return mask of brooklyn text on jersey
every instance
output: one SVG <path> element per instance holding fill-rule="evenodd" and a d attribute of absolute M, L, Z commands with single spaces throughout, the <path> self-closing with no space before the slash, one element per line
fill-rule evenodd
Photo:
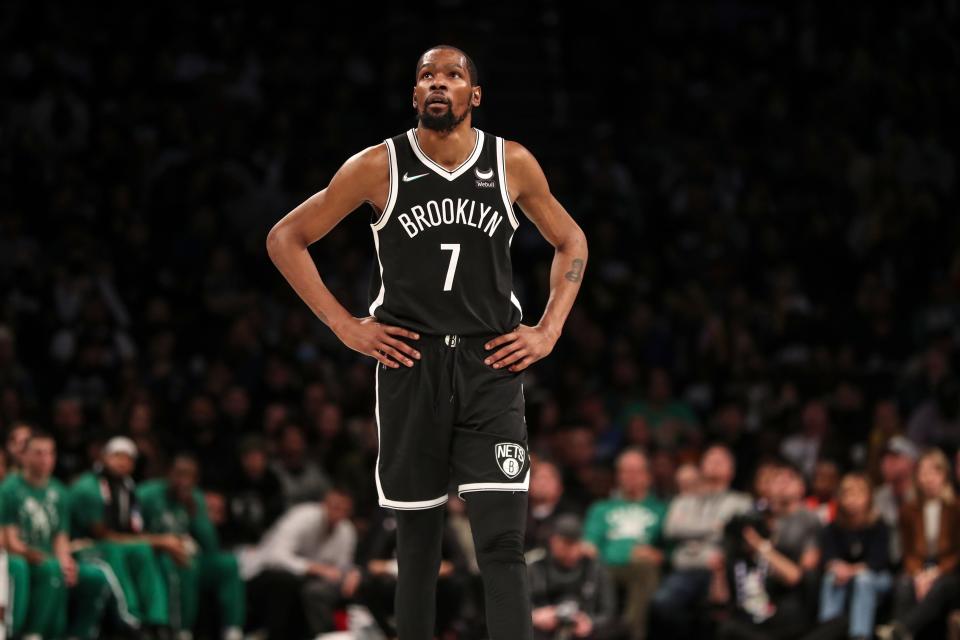
<path fill-rule="evenodd" d="M 385 140 L 388 153 L 390 183 L 387 204 L 371 223 L 377 259 L 370 286 L 369 310 L 379 321 L 430 334 L 481 335 L 507 333 L 521 323 L 522 309 L 514 292 L 510 247 L 519 223 L 509 196 L 502 138 L 475 128 L 475 147 L 461 165 L 451 171 L 435 162 L 420 149 L 415 128 Z"/>

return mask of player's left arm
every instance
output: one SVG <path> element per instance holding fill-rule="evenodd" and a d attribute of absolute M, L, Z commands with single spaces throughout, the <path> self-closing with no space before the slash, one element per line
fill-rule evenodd
<path fill-rule="evenodd" d="M 538 162 L 528 150 L 516 142 L 505 141 L 505 155 L 507 179 L 511 200 L 516 202 L 545 238 L 556 249 L 550 272 L 550 293 L 544 312 L 538 324 L 534 326 L 520 324 L 515 330 L 491 340 L 485 347 L 489 350 L 497 349 L 484 361 L 495 368 L 509 367 L 511 372 L 518 372 L 548 355 L 553 349 L 579 290 L 588 255 L 587 241 L 584 233 L 550 191 L 547 180 Z"/>

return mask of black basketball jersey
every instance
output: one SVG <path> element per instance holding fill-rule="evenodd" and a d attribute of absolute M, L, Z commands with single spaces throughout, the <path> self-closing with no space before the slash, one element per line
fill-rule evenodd
<path fill-rule="evenodd" d="M 522 308 L 513 291 L 510 247 L 518 222 L 509 198 L 506 182 L 503 139 L 475 128 L 476 148 L 457 169 L 450 171 L 430 159 L 419 147 L 414 129 L 385 140 L 389 158 L 390 187 L 386 208 L 371 225 L 377 256 L 370 288 L 370 313 L 380 321 L 429 334 L 483 335 L 509 332 L 521 322 Z"/>

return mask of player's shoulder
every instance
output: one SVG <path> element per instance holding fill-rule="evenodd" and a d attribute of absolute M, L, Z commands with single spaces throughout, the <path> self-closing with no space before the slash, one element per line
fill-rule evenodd
<path fill-rule="evenodd" d="M 385 141 L 366 147 L 349 158 L 345 164 L 350 165 L 358 169 L 374 169 L 380 166 L 385 166 L 388 161 L 388 151 L 386 141 Z"/>
<path fill-rule="evenodd" d="M 507 161 L 520 162 L 528 162 L 535 159 L 530 150 L 518 141 L 502 137 L 504 148 L 504 154 Z"/>

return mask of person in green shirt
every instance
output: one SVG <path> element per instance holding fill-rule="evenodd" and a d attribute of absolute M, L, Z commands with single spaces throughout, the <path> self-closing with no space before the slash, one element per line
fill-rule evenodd
<path fill-rule="evenodd" d="M 623 586 L 628 594 L 622 621 L 628 629 L 632 640 L 645 638 L 649 602 L 659 582 L 660 570 L 664 557 L 662 546 L 662 530 L 667 506 L 650 494 L 651 477 L 647 457 L 642 450 L 631 448 L 621 453 L 616 462 L 618 493 L 610 499 L 594 503 L 587 512 L 585 538 L 608 568 L 616 583 Z"/>
<path fill-rule="evenodd" d="M 52 436 L 34 430 L 24 449 L 22 472 L 6 481 L 0 494 L 0 516 L 6 545 L 10 555 L 10 570 L 14 585 L 14 634 L 23 633 L 24 638 L 55 638 L 65 635 L 80 638 L 98 638 L 101 618 L 111 594 L 108 577 L 101 567 L 84 562 L 76 562 L 71 554 L 69 535 L 69 514 L 66 489 L 52 475 L 56 458 L 56 447 Z M 71 596 L 77 599 L 76 612 L 68 627 L 67 614 L 68 600 Z M 16 604 L 16 600 L 26 600 L 26 606 Z"/>
<path fill-rule="evenodd" d="M 29 587 L 29 568 L 24 558 L 7 554 L 6 544 L 0 531 L 0 574 L 0 580 L 5 581 L 0 589 L 4 595 L 0 602 L 0 612 L 9 632 L 11 628 L 21 629 L 26 617 L 27 597 L 13 598 L 13 593 L 25 594 Z M 28 423 L 19 422 L 14 424 L 7 433 L 7 437 L 3 453 L 3 473 L 0 479 L 0 492 L 16 478 L 20 476 L 21 461 L 25 444 L 33 429 Z"/>
<path fill-rule="evenodd" d="M 70 487 L 71 524 L 73 537 L 89 542 L 81 556 L 91 561 L 105 562 L 115 575 L 118 588 L 115 613 L 126 626 L 136 629 L 141 628 L 162 636 L 169 625 L 167 592 L 154 549 L 161 550 L 174 557 L 186 558 L 186 548 L 176 536 L 145 534 L 135 491 L 135 483 L 131 476 L 137 455 L 136 445 L 128 438 L 119 436 L 110 439 L 103 448 L 101 460 L 93 469 L 77 478 Z"/>
<path fill-rule="evenodd" d="M 188 453 L 175 456 L 167 478 L 145 482 L 137 488 L 137 497 L 141 506 L 145 530 L 154 534 L 178 536 L 189 550 L 187 557 L 180 558 L 165 554 L 158 556 L 169 594 L 172 624 L 179 632 L 178 638 L 189 638 L 197 617 L 201 591 L 215 591 L 220 605 L 224 640 L 236 640 L 241 638 L 245 615 L 245 597 L 244 584 L 240 577 L 236 555 L 221 551 L 217 534 L 208 514 L 204 496 L 197 487 L 199 475 L 197 460 Z"/>

